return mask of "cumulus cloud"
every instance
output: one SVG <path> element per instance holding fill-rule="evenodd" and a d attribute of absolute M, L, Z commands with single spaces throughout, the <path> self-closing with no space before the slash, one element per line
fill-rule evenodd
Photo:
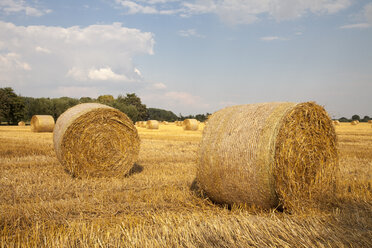
<path fill-rule="evenodd" d="M 283 39 L 277 36 L 267 36 L 265 37 L 261 37 L 260 39 L 264 41 L 272 41 L 277 40 L 281 40 Z"/>
<path fill-rule="evenodd" d="M 129 1 L 123 0 L 115 0 L 117 4 L 124 8 L 128 14 L 135 14 L 139 13 L 144 14 L 176 14 L 182 17 L 205 14 L 216 14 L 224 22 L 231 25 L 248 24 L 255 22 L 264 16 L 278 20 L 278 21 L 299 18 L 309 13 L 318 14 L 334 14 L 350 6 L 352 0 L 304 0 L 300 1 L 296 0 L 212 0 L 193 0 L 189 1 L 175 0 L 154 0 L 150 1 L 138 0 L 133 0 Z"/>
<path fill-rule="evenodd" d="M 153 87 L 156 89 L 166 89 L 167 88 L 165 84 L 161 83 L 157 83 L 153 84 Z"/>
<path fill-rule="evenodd" d="M 23 13 L 27 15 L 28 16 L 34 16 L 38 17 L 51 12 L 51 10 L 38 7 L 32 6 L 30 4 L 23 0 L 4 0 L 0 1 L 0 12 L 2 12 L 6 14 Z"/>
<path fill-rule="evenodd" d="M 0 21 L 0 77 L 12 86 L 24 84 L 52 85 L 59 87 L 74 84 L 82 86 L 99 84 L 99 82 L 128 83 L 142 80 L 140 71 L 134 66 L 132 61 L 135 56 L 141 54 L 153 54 L 153 47 L 154 43 L 153 34 L 134 29 L 124 27 L 119 23 L 108 25 L 93 25 L 85 27 L 74 26 L 66 28 L 53 26 L 20 26 Z"/>

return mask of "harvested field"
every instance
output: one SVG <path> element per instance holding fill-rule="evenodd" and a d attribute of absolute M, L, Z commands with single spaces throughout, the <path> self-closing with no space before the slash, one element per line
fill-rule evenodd
<path fill-rule="evenodd" d="M 340 123 L 336 128 L 340 161 L 340 169 L 337 175 L 337 186 L 335 199 L 323 209 L 315 209 L 305 215 L 273 210 L 262 211 L 251 208 L 213 204 L 210 200 L 203 197 L 193 183 L 196 173 L 197 153 L 204 125 L 200 125 L 196 132 L 187 132 L 175 124 L 161 125 L 158 130 L 138 129 L 141 145 L 138 161 L 129 174 L 113 178 L 89 178 L 77 179 L 66 173 L 56 157 L 53 147 L 53 133 L 32 133 L 29 127 L 15 126 L 0 126 L 0 247 L 28 246 L 33 247 L 290 247 L 372 247 L 372 129 L 370 124 L 363 123 L 353 126 L 348 123 Z"/>

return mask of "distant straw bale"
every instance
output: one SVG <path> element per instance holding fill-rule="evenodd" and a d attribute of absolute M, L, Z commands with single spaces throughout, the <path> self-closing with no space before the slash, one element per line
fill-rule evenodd
<path fill-rule="evenodd" d="M 138 157 L 140 145 L 140 140 L 137 131 L 132 122 L 125 114 L 118 110 L 102 104 L 94 103 L 83 103 L 75 106 L 67 110 L 58 118 L 54 132 L 54 146 L 57 157 L 66 170 L 73 175 L 79 177 L 113 176 L 126 174 L 132 167 Z"/>
<path fill-rule="evenodd" d="M 34 132 L 53 132 L 53 131 L 55 124 L 54 118 L 50 115 L 34 115 L 31 119 L 30 125 L 31 127 L 31 131 Z"/>
<path fill-rule="evenodd" d="M 268 103 L 234 106 L 223 109 L 213 114 L 205 128 L 200 146 L 197 170 L 197 180 L 205 194 L 215 202 L 227 204 L 244 204 L 268 208 L 280 206 L 290 209 L 299 209 L 298 206 L 304 206 L 308 203 L 313 203 L 320 199 L 324 199 L 325 195 L 334 193 L 335 185 L 335 173 L 338 169 L 338 159 L 335 130 L 329 117 L 324 108 L 312 102 L 298 104 L 292 103 Z"/>
<path fill-rule="evenodd" d="M 372 120 L 368 120 L 368 123 L 371 124 L 372 124 Z"/>
<path fill-rule="evenodd" d="M 352 120 L 351 125 L 358 125 L 360 123 L 356 121 L 353 121 Z"/>
<path fill-rule="evenodd" d="M 25 122 L 24 121 L 20 121 L 19 123 L 18 121 L 18 126 L 25 126 Z"/>
<path fill-rule="evenodd" d="M 185 119 L 182 124 L 184 130 L 189 130 L 194 131 L 198 130 L 199 124 L 197 120 L 195 119 Z"/>
<path fill-rule="evenodd" d="M 334 120 L 333 123 L 335 125 L 340 125 L 340 122 L 338 120 Z"/>
<path fill-rule="evenodd" d="M 156 120 L 148 120 L 146 124 L 146 128 L 149 129 L 159 129 L 159 122 Z"/>

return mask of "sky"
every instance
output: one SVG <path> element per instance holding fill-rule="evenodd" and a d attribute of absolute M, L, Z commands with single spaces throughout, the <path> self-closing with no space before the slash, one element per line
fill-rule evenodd
<path fill-rule="evenodd" d="M 87 96 L 96 98 L 100 95 L 110 94 L 116 97 L 120 94 L 136 93 L 148 107 L 167 109 L 183 115 L 213 112 L 230 105 L 283 101 L 296 102 L 314 101 L 326 108 L 332 118 L 349 117 L 355 114 L 372 116 L 372 0 L 366 0 L 128 0 L 66 0 L 62 1 L 40 0 L 0 0 L 0 87 L 12 87 L 18 95 L 37 97 L 58 97 L 65 96 L 77 98 Z"/>

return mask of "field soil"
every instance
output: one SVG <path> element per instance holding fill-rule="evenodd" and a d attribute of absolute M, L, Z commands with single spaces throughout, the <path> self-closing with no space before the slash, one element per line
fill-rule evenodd
<path fill-rule="evenodd" d="M 353 126 L 348 122 L 336 127 L 340 160 L 340 169 L 337 176 L 337 194 L 331 199 L 325 199 L 326 207 L 296 213 L 274 210 L 264 211 L 248 207 L 226 206 L 215 204 L 199 192 L 193 182 L 195 178 L 198 146 L 201 139 L 203 126 L 197 131 L 185 131 L 180 127 L 173 124 L 159 126 L 159 130 L 138 129 L 141 140 L 141 149 L 138 161 L 127 175 L 107 178 L 74 178 L 66 172 L 57 159 L 53 147 L 53 133 L 31 133 L 30 127 L 0 126 L 0 247 L 372 247 L 372 131 L 371 124 L 363 123 Z"/>

